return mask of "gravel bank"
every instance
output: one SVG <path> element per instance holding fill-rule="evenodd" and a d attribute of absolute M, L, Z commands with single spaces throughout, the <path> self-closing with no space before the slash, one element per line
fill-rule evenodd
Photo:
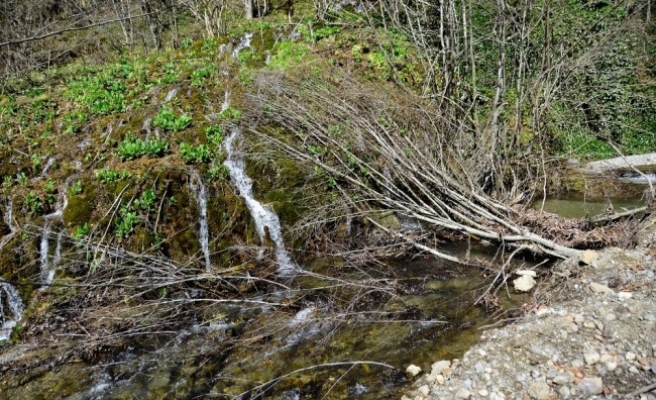
<path fill-rule="evenodd" d="M 656 297 L 654 293 L 656 269 L 656 247 L 653 243 L 656 222 L 652 220 L 638 238 L 641 247 L 633 250 L 611 248 L 598 252 L 599 257 L 588 265 L 582 265 L 576 260 L 568 260 L 554 268 L 548 291 L 553 294 L 548 304 L 537 304 L 527 316 L 507 326 L 486 331 L 480 343 L 471 348 L 460 360 L 434 360 L 433 371 L 425 371 L 417 376 L 413 390 L 404 396 L 403 400 L 460 399 L 533 399 L 538 400 L 569 399 L 622 398 L 656 400 Z"/>

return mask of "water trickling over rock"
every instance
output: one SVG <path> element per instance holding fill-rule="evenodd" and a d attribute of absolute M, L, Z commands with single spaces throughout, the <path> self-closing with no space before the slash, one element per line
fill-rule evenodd
<path fill-rule="evenodd" d="M 232 58 L 237 58 L 239 54 L 240 51 L 246 48 L 250 48 L 253 35 L 253 33 L 246 33 L 239 43 L 235 48 L 232 53 Z"/>
<path fill-rule="evenodd" d="M 192 171 L 191 176 L 191 186 L 198 202 L 199 210 L 199 238 L 206 268 L 208 271 L 212 268 L 210 256 L 209 243 L 209 231 L 207 213 L 207 201 L 206 188 L 200 175 L 196 171 Z"/>
<path fill-rule="evenodd" d="M 67 189 L 67 184 L 64 184 L 61 190 L 61 193 L 54 212 L 45 216 L 40 245 L 40 261 L 41 283 L 45 285 L 49 285 L 53 282 L 57 265 L 61 257 L 61 247 L 62 231 L 57 236 L 57 242 L 55 252 L 55 256 L 50 263 L 49 243 L 52 225 L 54 221 L 62 222 L 63 213 L 68 204 L 68 199 L 66 195 Z"/>
<path fill-rule="evenodd" d="M 5 225 L 11 230 L 8 234 L 3 236 L 0 240 L 0 250 L 14 237 L 16 233 L 16 229 L 14 229 L 13 220 L 13 202 L 11 198 L 10 198 L 5 209 L 4 216 L 3 214 Z"/>
<path fill-rule="evenodd" d="M 264 242 L 268 231 L 269 236 L 275 245 L 276 251 L 276 258 L 278 265 L 278 272 L 284 275 L 292 272 L 298 268 L 292 261 L 285 247 L 281 229 L 281 225 L 277 214 L 267 206 L 262 204 L 253 197 L 252 190 L 252 182 L 246 173 L 244 160 L 235 154 L 235 142 L 240 134 L 240 130 L 238 126 L 233 126 L 230 134 L 225 141 L 225 149 L 227 158 L 224 163 L 228 170 L 233 184 L 238 191 L 240 196 L 245 200 L 250 213 L 254 220 L 256 225 L 256 229 L 261 242 Z"/>
<path fill-rule="evenodd" d="M 6 282 L 0 282 L 0 322 L 2 323 L 0 326 L 0 342 L 8 339 L 14 326 L 22 318 L 25 308 L 21 298 L 15 287 Z M 5 310 L 5 306 L 7 306 L 7 310 Z"/>

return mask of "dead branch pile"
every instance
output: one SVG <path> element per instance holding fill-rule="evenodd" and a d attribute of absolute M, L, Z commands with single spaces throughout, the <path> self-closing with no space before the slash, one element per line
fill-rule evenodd
<path fill-rule="evenodd" d="M 333 183 L 347 193 L 351 208 L 361 213 L 391 209 L 399 217 L 412 219 L 438 229 L 527 249 L 537 253 L 564 258 L 578 255 L 578 251 L 533 233 L 519 222 L 520 216 L 516 211 L 486 194 L 482 189 L 484 183 L 473 179 L 480 171 L 476 169 L 477 161 L 473 157 L 481 157 L 465 128 L 453 125 L 448 118 L 441 118 L 438 109 L 425 107 L 422 101 L 410 94 L 389 89 L 387 93 L 346 80 L 336 84 L 313 81 L 292 82 L 279 76 L 270 76 L 260 81 L 259 94 L 253 97 L 256 110 L 265 109 L 268 123 L 281 126 L 296 137 L 292 140 L 254 130 L 298 160 L 312 162 L 333 179 Z M 453 261 L 461 260 L 419 243 L 413 243 L 418 247 L 439 257 Z M 404 234 L 390 231 L 394 236 Z"/>

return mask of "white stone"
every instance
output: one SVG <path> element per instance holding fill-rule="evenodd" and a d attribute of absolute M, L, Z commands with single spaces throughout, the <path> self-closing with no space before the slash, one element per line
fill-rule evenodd
<path fill-rule="evenodd" d="M 618 366 L 617 362 L 613 361 L 609 361 L 605 363 L 606 369 L 609 371 L 614 371 L 617 367 Z"/>
<path fill-rule="evenodd" d="M 628 299 L 632 297 L 632 293 L 630 292 L 618 292 L 617 295 L 619 299 L 624 300 Z"/>
<path fill-rule="evenodd" d="M 483 397 L 487 397 L 489 394 L 489 392 L 487 390 L 483 389 L 481 390 L 479 390 L 478 394 Z"/>
<path fill-rule="evenodd" d="M 547 400 L 550 396 L 550 390 L 549 386 L 544 382 L 537 381 L 531 383 L 528 387 L 527 391 L 529 396 L 533 399 L 538 400 Z"/>
<path fill-rule="evenodd" d="M 627 352 L 625 356 L 626 360 L 631 361 L 635 360 L 636 358 L 636 354 L 632 352 Z"/>
<path fill-rule="evenodd" d="M 515 271 L 515 273 L 516 275 L 523 276 L 537 277 L 537 273 L 533 270 L 519 270 Z"/>
<path fill-rule="evenodd" d="M 431 365 L 431 374 L 435 373 L 436 374 L 441 374 L 445 369 L 449 369 L 451 365 L 451 361 L 447 360 L 442 360 L 436 362 Z"/>
<path fill-rule="evenodd" d="M 427 396 L 430 394 L 430 390 L 428 386 L 426 385 L 422 385 L 422 386 L 418 388 L 418 390 L 422 395 Z"/>
<path fill-rule="evenodd" d="M 470 398 L 471 394 L 468 390 L 464 388 L 460 388 L 455 394 L 454 399 L 459 400 L 466 400 Z"/>
<path fill-rule="evenodd" d="M 514 287 L 516 290 L 524 292 L 530 291 L 535 285 L 536 283 L 535 279 L 531 276 L 523 275 L 513 281 Z"/>
<path fill-rule="evenodd" d="M 438 374 L 435 379 L 436 383 L 438 383 L 440 385 L 444 385 L 445 381 L 445 379 L 443 375 L 442 374 Z"/>
<path fill-rule="evenodd" d="M 601 394 L 603 390 L 603 383 L 601 378 L 597 377 L 587 377 L 582 379 L 580 383 L 577 385 L 577 389 L 585 394 L 590 395 L 594 395 Z"/>
<path fill-rule="evenodd" d="M 584 354 L 584 358 L 587 365 L 592 365 L 600 361 L 600 354 L 596 352 L 591 352 Z"/>
<path fill-rule="evenodd" d="M 412 376 L 414 377 L 415 376 L 421 373 L 422 369 L 420 367 L 413 364 L 411 364 L 406 368 L 406 372 Z"/>
<path fill-rule="evenodd" d="M 593 250 L 587 250 L 580 253 L 579 257 L 579 261 L 584 264 L 586 265 L 590 265 L 595 261 L 597 260 L 599 256 L 597 252 Z"/>

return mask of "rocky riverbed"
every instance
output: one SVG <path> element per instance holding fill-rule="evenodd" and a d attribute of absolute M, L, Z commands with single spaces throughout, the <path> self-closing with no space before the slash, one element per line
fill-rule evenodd
<path fill-rule="evenodd" d="M 544 284 L 533 289 L 535 302 L 526 305 L 530 311 L 522 318 L 484 332 L 481 342 L 469 349 L 460 360 L 432 360 L 432 370 L 416 374 L 414 388 L 401 398 L 407 400 L 452 399 L 562 399 L 617 398 L 656 400 L 656 297 L 655 293 L 656 261 L 656 219 L 652 218 L 635 236 L 637 245 L 634 249 L 608 248 L 588 255 L 586 262 L 568 260 L 554 267 Z"/>

